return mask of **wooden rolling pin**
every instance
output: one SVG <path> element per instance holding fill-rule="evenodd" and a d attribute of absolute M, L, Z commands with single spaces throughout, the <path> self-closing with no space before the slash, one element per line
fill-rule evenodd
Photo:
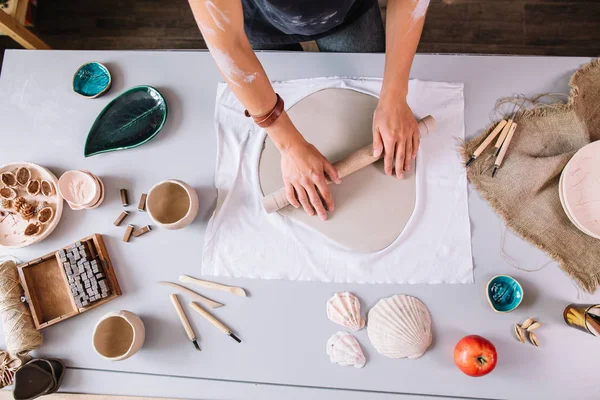
<path fill-rule="evenodd" d="M 333 164 L 337 169 L 339 177 L 343 178 L 350 175 L 367 166 L 372 164 L 382 158 L 383 155 L 377 157 L 373 156 L 373 146 L 370 144 L 352 153 L 347 157 Z M 286 195 L 286 189 L 284 187 L 264 197 L 262 201 L 263 206 L 266 212 L 270 214 L 283 208 L 290 205 Z M 422 136 L 435 131 L 436 123 L 435 119 L 430 115 L 417 122 L 420 135 Z M 327 184 L 332 184 L 329 179 Z"/>

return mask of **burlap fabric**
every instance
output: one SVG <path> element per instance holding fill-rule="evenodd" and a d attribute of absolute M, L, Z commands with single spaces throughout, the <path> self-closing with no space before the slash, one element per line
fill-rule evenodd
<path fill-rule="evenodd" d="M 600 139 L 600 59 L 580 68 L 572 77 L 570 82 L 571 92 L 567 103 L 521 112 L 517 116 L 518 127 L 502 166 L 493 179 L 491 174 L 494 158 L 490 157 L 492 145 L 468 168 L 468 179 L 504 220 L 511 229 L 558 261 L 561 268 L 587 292 L 594 292 L 600 283 L 600 241 L 581 232 L 570 222 L 560 203 L 558 185 L 561 172 L 575 152 L 590 142 Z M 485 133 L 461 146 L 462 155 L 465 161 L 492 130 L 493 125 Z"/>

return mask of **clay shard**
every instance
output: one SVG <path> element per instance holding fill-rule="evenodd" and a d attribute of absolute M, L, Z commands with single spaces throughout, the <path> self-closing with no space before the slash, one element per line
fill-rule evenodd
<path fill-rule="evenodd" d="M 369 311 L 367 331 L 369 339 L 378 352 L 390 358 L 404 358 L 415 359 L 421 357 L 432 343 L 431 318 L 429 311 L 425 304 L 415 297 L 404 295 L 396 295 L 381 300 Z"/>
<path fill-rule="evenodd" d="M 26 187 L 27 189 L 27 193 L 30 195 L 34 196 L 40 193 L 41 186 L 39 181 L 36 179 L 34 179 L 29 181 Z"/>
<path fill-rule="evenodd" d="M 366 359 L 358 341 L 352 334 L 340 331 L 331 336 L 327 343 L 327 347 L 326 351 L 329 356 L 332 363 L 336 363 L 343 366 L 353 366 L 356 368 L 362 368 L 366 363 Z"/>
<path fill-rule="evenodd" d="M 44 196 L 49 197 L 53 195 L 54 193 L 54 186 L 51 182 L 44 180 L 42 180 L 41 183 L 41 192 Z"/>
<path fill-rule="evenodd" d="M 26 167 L 20 167 L 17 171 L 16 175 L 16 179 L 19 185 L 24 186 L 26 186 L 29 182 L 31 178 L 31 171 Z"/>
<path fill-rule="evenodd" d="M 361 329 L 365 326 L 365 321 L 361 314 L 361 308 L 360 301 L 354 294 L 347 292 L 337 292 L 327 302 L 326 309 L 328 319 L 333 322 L 352 330 L 357 331 Z"/>
<path fill-rule="evenodd" d="M 18 185 L 17 180 L 15 175 L 11 172 L 5 172 L 1 174 L 0 178 L 3 184 L 10 187 L 14 187 Z"/>
<path fill-rule="evenodd" d="M 4 188 L 0 188 L 0 197 L 4 199 L 11 200 L 15 199 L 17 197 L 17 193 L 13 188 L 7 187 L 2 187 Z"/>
<path fill-rule="evenodd" d="M 37 223 L 31 223 L 25 228 L 24 235 L 27 236 L 33 236 L 38 235 L 41 231 L 41 224 Z"/>
<path fill-rule="evenodd" d="M 38 212 L 38 220 L 41 224 L 45 224 L 51 221 L 54 216 L 54 211 L 52 207 L 48 206 L 47 206 L 43 208 Z"/>

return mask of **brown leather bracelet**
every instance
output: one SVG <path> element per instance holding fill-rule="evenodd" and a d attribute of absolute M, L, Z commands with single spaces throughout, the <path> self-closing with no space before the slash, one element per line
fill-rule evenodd
<path fill-rule="evenodd" d="M 282 98 L 276 93 L 277 100 L 275 105 L 272 110 L 267 113 L 260 115 L 256 116 L 252 116 L 246 109 L 244 113 L 246 117 L 252 117 L 254 121 L 258 126 L 262 128 L 266 128 L 272 125 L 280 116 L 284 110 L 284 102 Z"/>

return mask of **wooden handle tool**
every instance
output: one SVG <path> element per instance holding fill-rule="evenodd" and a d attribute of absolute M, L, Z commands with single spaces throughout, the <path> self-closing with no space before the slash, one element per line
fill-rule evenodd
<path fill-rule="evenodd" d="M 179 281 L 186 283 L 193 284 L 201 287 L 223 291 L 242 297 L 246 297 L 246 293 L 244 289 L 239 287 L 234 287 L 221 284 L 213 282 L 202 280 L 185 275 L 179 276 Z"/>
<path fill-rule="evenodd" d="M 192 342 L 197 350 L 199 351 L 201 350 L 197 342 L 196 336 L 182 307 L 176 294 L 171 294 L 170 297 L 177 314 L 183 326 L 188 337 Z"/>
<path fill-rule="evenodd" d="M 216 302 L 201 295 L 183 286 L 171 282 L 161 281 L 158 283 L 160 284 L 174 288 L 181 292 L 198 301 L 212 308 L 218 308 L 224 306 L 224 304 Z"/>
<path fill-rule="evenodd" d="M 358 150 L 347 157 L 333 164 L 337 170 L 340 178 L 343 178 L 379 160 L 383 155 L 376 157 L 373 154 L 373 146 L 370 144 Z M 276 191 L 265 196 L 262 200 L 263 207 L 268 214 L 272 213 L 290 205 L 286 193 L 286 188 L 284 187 Z M 436 127 L 436 120 L 431 116 L 427 116 L 418 122 L 418 126 L 421 136 L 434 132 Z M 331 180 L 327 180 L 327 184 L 331 184 Z"/>
<path fill-rule="evenodd" d="M 198 304 L 194 302 L 190 302 L 190 306 L 203 317 L 207 320 L 214 326 L 221 331 L 232 338 L 239 343 L 241 343 L 241 341 L 230 329 L 208 312 L 205 310 Z"/>
<path fill-rule="evenodd" d="M 503 129 L 494 146 L 494 152 L 496 157 L 497 157 L 505 140 L 507 137 L 511 127 L 513 124 L 513 119 L 509 119 Z"/>
<path fill-rule="evenodd" d="M 492 172 L 492 177 L 494 177 L 501 165 L 514 135 L 515 131 L 517 127 L 517 123 L 513 122 L 511 126 L 506 139 L 503 144 L 501 149 L 496 159 Z"/>
<path fill-rule="evenodd" d="M 496 126 L 493 130 L 480 145 L 474 152 L 469 160 L 466 164 L 466 167 L 470 166 L 475 159 L 481 155 L 481 154 L 489 145 L 503 129 L 508 122 L 505 120 L 501 120 Z"/>

